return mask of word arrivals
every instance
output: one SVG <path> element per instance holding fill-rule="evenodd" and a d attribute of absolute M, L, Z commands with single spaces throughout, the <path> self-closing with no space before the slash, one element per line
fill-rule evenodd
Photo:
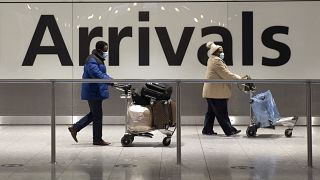
<path fill-rule="evenodd" d="M 40 54 L 57 54 L 62 66 L 74 66 L 54 16 L 52 15 L 41 15 L 25 57 L 21 66 L 33 66 L 37 55 Z M 173 47 L 166 27 L 153 27 L 156 33 L 169 66 L 181 66 L 195 28 L 197 27 L 184 27 L 176 52 Z M 277 41 L 272 37 L 276 34 L 284 34 L 288 35 L 289 29 L 287 26 L 272 26 L 265 29 L 261 36 L 262 44 L 268 48 L 273 49 L 279 52 L 279 56 L 274 59 L 266 57 L 262 57 L 262 65 L 267 66 L 280 66 L 285 64 L 290 60 L 291 52 L 289 46 L 281 42 Z M 253 12 L 245 11 L 242 14 L 242 66 L 253 66 Z M 119 66 L 119 54 L 120 42 L 125 38 L 133 37 L 132 26 L 127 26 L 119 30 L 118 27 L 108 27 L 109 41 L 109 66 Z M 224 59 L 227 65 L 233 65 L 232 35 L 227 28 L 218 26 L 209 26 L 201 29 L 201 36 L 203 37 L 214 34 L 218 34 L 222 37 L 222 41 L 215 43 L 223 46 L 226 55 Z M 94 28 L 89 32 L 89 27 L 79 27 L 79 66 L 84 65 L 86 57 L 90 54 L 90 43 L 94 37 L 103 37 L 103 27 L 99 26 Z M 139 66 L 149 66 L 150 58 L 150 27 L 138 27 L 138 34 L 139 60 Z M 206 65 L 208 57 L 205 43 L 199 47 L 197 54 L 198 59 L 201 64 Z M 41 42 L 47 27 L 55 46 L 41 46 Z M 149 22 L 149 11 L 139 11 L 139 22 Z"/>

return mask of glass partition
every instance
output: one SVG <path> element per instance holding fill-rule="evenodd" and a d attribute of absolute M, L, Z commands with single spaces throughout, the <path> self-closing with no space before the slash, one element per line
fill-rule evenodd
<path fill-rule="evenodd" d="M 42 174 L 40 175 L 43 176 L 50 175 L 50 151 L 51 147 L 50 138 L 51 136 L 49 122 L 50 124 L 51 106 L 51 83 L 35 83 L 31 82 L 17 83 L 6 83 L 0 82 L 0 123 L 0 146 L 1 150 L 0 163 L 0 179 L 8 179 L 8 177 L 17 178 L 21 178 L 21 174 L 32 170 L 34 166 L 41 166 L 46 175 Z M 14 172 L 18 172 L 15 175 Z"/>

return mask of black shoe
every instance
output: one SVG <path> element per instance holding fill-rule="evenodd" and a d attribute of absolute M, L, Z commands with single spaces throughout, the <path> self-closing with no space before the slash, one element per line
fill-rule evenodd
<path fill-rule="evenodd" d="M 226 134 L 226 136 L 230 136 L 235 135 L 241 132 L 241 130 L 236 130 L 230 134 Z"/>
<path fill-rule="evenodd" d="M 238 134 L 242 131 L 241 130 L 237 130 L 232 134 L 234 135 Z"/>
<path fill-rule="evenodd" d="M 97 142 L 93 142 L 93 145 L 106 146 L 112 144 L 110 143 L 105 141 L 101 139 L 101 140 Z"/>
<path fill-rule="evenodd" d="M 68 128 L 69 132 L 70 130 L 71 135 L 76 142 L 78 142 L 77 138 L 76 135 L 77 137 L 77 132 L 74 126 L 74 125 L 70 126 Z"/>
<path fill-rule="evenodd" d="M 205 135 L 217 135 L 217 133 L 213 131 L 208 132 L 202 131 L 202 134 Z"/>

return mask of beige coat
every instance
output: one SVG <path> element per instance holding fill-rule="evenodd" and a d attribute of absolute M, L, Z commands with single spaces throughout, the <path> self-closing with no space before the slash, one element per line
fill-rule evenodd
<path fill-rule="evenodd" d="M 238 75 L 234 74 L 229 71 L 226 65 L 219 57 L 215 56 L 211 56 L 208 60 L 206 73 L 205 78 L 208 79 L 214 80 L 215 79 L 219 80 L 220 79 L 229 80 L 236 79 L 240 79 L 242 78 Z M 203 90 L 203 95 L 202 93 L 203 98 L 227 99 L 231 97 L 231 84 L 229 83 L 204 83 Z"/>

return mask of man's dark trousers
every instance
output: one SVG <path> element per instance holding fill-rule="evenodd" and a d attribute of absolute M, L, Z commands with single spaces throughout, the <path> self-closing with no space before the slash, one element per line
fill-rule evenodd
<path fill-rule="evenodd" d="M 77 131 L 78 132 L 92 122 L 93 122 L 93 142 L 100 142 L 102 138 L 102 118 L 103 114 L 102 109 L 102 100 L 88 100 L 90 111 L 87 115 L 82 118 L 75 124 L 75 128 Z"/>

